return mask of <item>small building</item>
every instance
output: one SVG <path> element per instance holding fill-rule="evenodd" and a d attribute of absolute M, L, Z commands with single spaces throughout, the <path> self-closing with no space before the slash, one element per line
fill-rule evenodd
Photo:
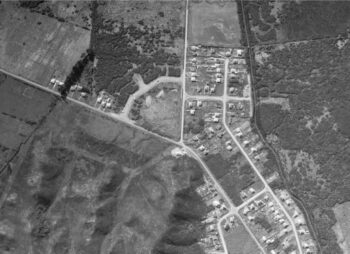
<path fill-rule="evenodd" d="M 231 145 L 227 145 L 229 146 L 226 146 L 226 148 L 228 151 L 232 151 L 233 147 Z"/>
<path fill-rule="evenodd" d="M 198 140 L 199 142 L 199 137 L 196 135 L 192 137 L 192 140 L 197 142 Z"/>
<path fill-rule="evenodd" d="M 289 223 L 285 221 L 283 224 L 282 224 L 284 228 L 288 228 L 289 227 Z"/>
<path fill-rule="evenodd" d="M 296 210 L 294 211 L 292 216 L 294 217 L 292 218 L 297 218 L 299 216 L 299 212 Z"/>
<path fill-rule="evenodd" d="M 222 138 L 224 136 L 224 132 L 220 132 L 216 135 L 220 138 Z"/>
<path fill-rule="evenodd" d="M 212 232 L 216 230 L 216 228 L 215 224 L 212 224 L 208 226 L 207 229 L 209 232 Z"/>
<path fill-rule="evenodd" d="M 201 151 L 204 151 L 205 149 L 204 145 L 201 145 L 201 147 L 200 145 L 198 149 Z"/>
<path fill-rule="evenodd" d="M 248 146 L 250 142 L 251 141 L 246 140 L 244 141 L 243 142 L 243 146 Z"/>
<path fill-rule="evenodd" d="M 226 222 L 224 225 L 224 229 L 225 231 L 229 231 L 230 227 L 229 223 Z"/>
<path fill-rule="evenodd" d="M 244 50 L 242 49 L 237 49 L 236 53 L 237 51 L 237 56 L 240 57 L 242 57 L 244 52 Z"/>
<path fill-rule="evenodd" d="M 208 132 L 213 133 L 215 133 L 215 131 L 213 127 L 211 126 L 210 126 L 207 128 Z"/>
<path fill-rule="evenodd" d="M 197 106 L 200 107 L 202 106 L 202 101 L 200 100 L 197 101 Z"/>
<path fill-rule="evenodd" d="M 231 87 L 230 86 L 229 91 L 232 95 L 235 91 L 235 88 L 234 87 Z"/>
<path fill-rule="evenodd" d="M 222 79 L 220 78 L 216 78 L 216 83 L 221 83 L 222 81 Z"/>
<path fill-rule="evenodd" d="M 253 222 L 255 220 L 255 216 L 251 215 L 247 215 L 249 216 L 247 217 L 250 222 Z"/>
<path fill-rule="evenodd" d="M 229 109 L 233 109 L 234 108 L 234 104 L 232 103 L 228 103 Z"/>
<path fill-rule="evenodd" d="M 246 216 L 249 212 L 250 211 L 248 207 L 249 206 L 246 206 L 244 207 L 242 212 L 244 213 L 242 214 Z"/>
<path fill-rule="evenodd" d="M 240 195 L 242 199 L 246 199 L 247 197 L 247 195 L 245 191 L 241 191 L 240 194 Z"/>
<path fill-rule="evenodd" d="M 251 188 L 250 186 L 249 191 L 251 194 L 255 194 L 256 191 L 255 190 L 252 186 Z"/>
<path fill-rule="evenodd" d="M 295 219 L 295 223 L 299 226 L 305 225 L 305 221 L 304 218 L 300 217 L 299 217 Z"/>
<path fill-rule="evenodd" d="M 192 76 L 191 79 L 192 82 L 196 82 L 196 77 L 194 76 Z"/>
<path fill-rule="evenodd" d="M 216 89 L 215 91 L 215 87 L 211 87 L 210 89 L 210 93 L 213 93 L 211 94 L 215 93 Z"/>
<path fill-rule="evenodd" d="M 287 206 L 291 206 L 293 203 L 292 199 L 291 198 L 287 198 L 289 199 L 286 199 L 285 204 L 286 202 Z"/>
<path fill-rule="evenodd" d="M 257 208 L 254 203 L 252 203 L 249 205 L 249 209 L 252 211 L 256 211 L 257 209 Z"/>
<path fill-rule="evenodd" d="M 221 205 L 219 200 L 215 199 L 212 201 L 212 205 L 215 207 L 219 208 L 220 206 Z"/>
<path fill-rule="evenodd" d="M 195 109 L 191 109 L 190 112 L 191 115 L 195 115 Z"/>

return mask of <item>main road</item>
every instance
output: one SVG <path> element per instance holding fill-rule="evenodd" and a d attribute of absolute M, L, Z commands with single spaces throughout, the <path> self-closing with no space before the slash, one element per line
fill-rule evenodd
<path fill-rule="evenodd" d="M 160 135 L 145 129 L 137 125 L 127 117 L 115 113 L 107 112 L 101 110 L 85 103 L 70 97 L 66 97 L 66 100 L 73 103 L 77 104 L 85 108 L 104 116 L 109 118 L 113 120 L 116 120 L 136 129 L 143 132 L 171 143 L 179 146 L 183 146 L 183 142 L 178 142 L 169 138 Z M 2 72 L 7 75 L 19 80 L 27 84 L 39 89 L 55 95 L 59 97 L 61 97 L 60 93 L 54 90 L 39 84 L 26 78 L 20 76 L 9 72 L 1 68 L 0 67 L 0 72 Z"/>

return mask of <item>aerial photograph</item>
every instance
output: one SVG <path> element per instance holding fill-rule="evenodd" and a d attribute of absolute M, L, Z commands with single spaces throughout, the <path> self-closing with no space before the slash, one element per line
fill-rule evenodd
<path fill-rule="evenodd" d="M 350 254 L 350 0 L 0 0 L 0 254 Z"/>

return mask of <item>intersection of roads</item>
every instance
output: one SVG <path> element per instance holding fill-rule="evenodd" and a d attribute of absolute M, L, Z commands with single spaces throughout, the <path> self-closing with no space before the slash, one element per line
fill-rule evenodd
<path fill-rule="evenodd" d="M 182 124 L 180 141 L 176 141 L 152 132 L 137 125 L 127 117 L 129 108 L 124 108 L 123 112 L 119 114 L 105 112 L 97 108 L 70 97 L 66 97 L 68 101 L 79 105 L 89 110 L 109 117 L 115 120 L 120 121 L 139 130 L 183 148 L 188 155 L 196 159 L 211 179 L 217 190 L 229 205 L 229 213 L 218 220 L 218 229 L 224 249 L 224 253 L 228 254 L 228 252 L 223 235 L 221 223 L 224 219 L 232 215 L 239 218 L 247 231 L 255 242 L 261 251 L 261 253 L 266 253 L 256 237 L 242 218 L 238 211 L 263 193 L 269 193 L 282 210 L 292 227 L 297 244 L 299 253 L 302 253 L 302 248 L 298 236 L 296 227 L 291 217 L 288 213 L 279 199 L 272 190 L 261 174 L 259 170 L 237 140 L 235 136 L 230 130 L 226 122 L 226 109 L 228 100 L 246 100 L 251 102 L 251 98 L 247 98 L 228 96 L 227 93 L 227 85 L 228 59 L 226 59 L 225 64 L 224 95 L 222 96 L 193 96 L 187 95 L 185 87 L 186 85 L 186 64 L 188 43 L 187 34 L 189 1 L 187 0 L 186 3 L 186 14 L 185 43 L 183 71 L 182 77 L 177 79 L 177 81 L 182 81 L 182 107 L 181 122 Z M 213 174 L 201 157 L 190 147 L 184 143 L 184 134 L 183 129 L 185 122 L 185 108 L 187 99 L 210 100 L 221 101 L 223 104 L 223 124 L 226 130 L 234 142 L 264 185 L 263 189 L 252 197 L 245 201 L 239 206 L 235 206 Z M 20 76 L 14 74 L 0 68 L 0 71 L 6 74 L 22 81 L 30 85 L 46 91 L 60 97 L 58 92 L 45 86 L 45 84 L 39 84 Z M 137 96 L 140 96 L 150 90 L 149 86 L 148 88 L 138 92 Z M 164 77 L 161 77 L 153 82 L 155 87 L 155 85 L 160 84 Z M 127 105 L 131 105 L 131 102 L 135 100 L 136 96 L 130 96 Z"/>

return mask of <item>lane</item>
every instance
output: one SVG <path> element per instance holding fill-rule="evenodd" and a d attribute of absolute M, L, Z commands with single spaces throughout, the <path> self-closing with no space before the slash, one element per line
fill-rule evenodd
<path fill-rule="evenodd" d="M 186 70 L 187 60 L 186 62 L 187 57 L 188 39 L 188 14 L 189 4 L 189 0 L 186 0 L 185 22 L 185 33 L 184 58 L 182 78 L 183 85 L 182 88 L 182 105 L 181 124 L 181 131 L 180 142 L 183 143 L 184 138 L 184 130 L 185 112 L 186 92 Z"/>
<path fill-rule="evenodd" d="M 130 96 L 129 97 L 127 102 L 124 107 L 122 111 L 119 115 L 126 118 L 127 120 L 130 111 L 133 105 L 135 100 L 139 98 L 141 96 L 148 92 L 155 87 L 162 83 L 172 82 L 173 83 L 177 83 L 181 82 L 181 78 L 179 77 L 171 77 L 163 76 L 159 77 L 148 84 L 146 85 L 143 80 L 141 76 L 139 74 L 135 74 L 135 81 L 139 88 L 135 93 Z"/>

